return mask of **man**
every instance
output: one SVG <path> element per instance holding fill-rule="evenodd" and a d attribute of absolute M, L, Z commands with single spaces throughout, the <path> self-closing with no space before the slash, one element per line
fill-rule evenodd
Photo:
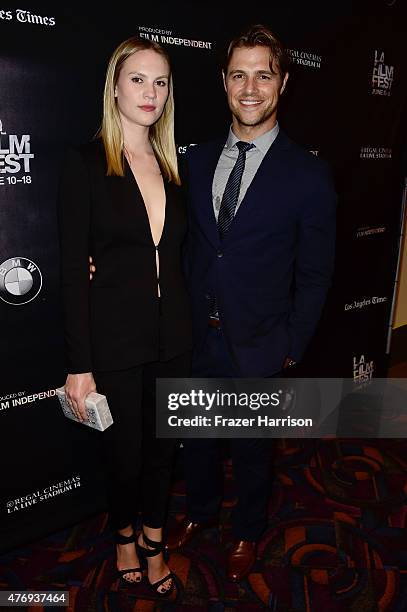
<path fill-rule="evenodd" d="M 202 144 L 192 148 L 187 153 L 190 226 L 187 253 L 187 264 L 194 325 L 195 347 L 192 373 L 194 377 L 268 377 L 276 375 L 301 359 L 316 327 L 326 296 L 333 267 L 336 199 L 327 165 L 291 141 L 277 125 L 277 107 L 288 80 L 288 59 L 281 44 L 271 31 L 262 26 L 255 26 L 230 44 L 223 72 L 223 81 L 232 117 L 232 125 L 226 140 Z M 230 446 L 238 500 L 232 515 L 234 542 L 228 558 L 227 576 L 231 581 L 239 581 L 247 575 L 256 559 L 256 543 L 266 528 L 270 446 L 262 439 L 231 439 Z M 167 538 L 170 549 L 183 546 L 202 530 L 217 523 L 222 496 L 222 470 L 217 439 L 193 439 L 184 441 L 187 499 L 187 516 Z"/>

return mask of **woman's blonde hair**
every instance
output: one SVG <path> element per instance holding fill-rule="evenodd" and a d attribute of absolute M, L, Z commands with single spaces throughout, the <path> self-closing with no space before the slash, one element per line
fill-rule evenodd
<path fill-rule="evenodd" d="M 107 175 L 124 176 L 124 141 L 122 127 L 115 97 L 115 90 L 121 69 L 126 59 L 138 51 L 151 49 L 164 57 L 170 68 L 170 61 L 167 52 L 156 42 L 134 36 L 124 41 L 116 48 L 111 57 L 107 68 L 104 92 L 103 115 L 101 127 L 97 134 L 103 141 L 106 154 L 107 166 Z M 174 103 L 172 78 L 170 73 L 169 82 L 169 94 L 162 114 L 158 121 L 150 127 L 149 134 L 150 141 L 158 160 L 162 172 L 165 177 L 176 184 L 180 184 L 174 134 Z"/>

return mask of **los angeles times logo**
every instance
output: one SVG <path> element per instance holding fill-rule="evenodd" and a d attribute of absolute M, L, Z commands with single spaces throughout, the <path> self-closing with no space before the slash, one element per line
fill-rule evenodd
<path fill-rule="evenodd" d="M 21 305 L 26 304 L 35 299 L 41 290 L 42 284 L 42 275 L 37 265 L 32 261 L 23 257 L 15 257 L 6 260 L 0 264 L 0 299 L 5 302 L 12 305 Z"/>

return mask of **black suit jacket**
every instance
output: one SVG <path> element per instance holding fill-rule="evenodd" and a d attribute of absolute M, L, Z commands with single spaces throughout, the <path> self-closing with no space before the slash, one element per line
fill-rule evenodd
<path fill-rule="evenodd" d="M 226 139 L 190 147 L 187 156 L 189 229 L 186 261 L 192 307 L 195 345 L 199 347 L 204 341 L 212 299 L 216 295 L 224 334 L 241 376 L 272 376 L 280 371 L 287 356 L 300 361 L 315 330 L 330 284 L 334 261 L 336 196 L 330 170 L 326 163 L 298 146 L 281 129 L 261 163 L 224 239 L 220 240 L 213 208 L 212 193 L 213 176 Z"/>
<path fill-rule="evenodd" d="M 191 348 L 191 337 L 189 303 L 181 267 L 181 248 L 186 232 L 186 210 L 181 188 L 165 180 L 166 206 L 164 229 L 158 248 L 160 269 L 161 315 L 157 289 L 156 254 L 145 205 L 133 174 L 126 161 L 124 177 L 106 176 L 106 163 L 103 143 L 99 140 L 68 152 L 60 181 L 58 214 L 60 235 L 61 271 L 68 372 L 73 373 L 125 369 L 145 362 L 171 358 Z M 97 269 L 93 280 L 89 281 L 89 255 L 93 256 Z"/>

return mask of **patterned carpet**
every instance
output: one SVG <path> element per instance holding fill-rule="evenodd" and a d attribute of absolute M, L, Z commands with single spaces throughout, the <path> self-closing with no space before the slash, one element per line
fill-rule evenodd
<path fill-rule="evenodd" d="M 170 565 L 180 580 L 177 597 L 169 602 L 157 602 L 146 585 L 123 586 L 114 578 L 114 549 L 112 536 L 106 528 L 106 514 L 99 515 L 70 529 L 63 530 L 31 545 L 0 557 L 0 589 L 66 589 L 70 591 L 70 611 L 90 611 L 116 612 L 165 610 L 227 612 L 232 610 L 250 612 L 266 609 L 282 612 L 407 612 L 407 532 L 406 528 L 407 440 L 280 440 L 275 450 L 275 470 L 269 513 L 269 527 L 259 546 L 257 563 L 247 580 L 238 585 L 225 581 L 225 558 L 231 540 L 229 514 L 234 502 L 230 464 L 225 463 L 226 487 L 220 533 L 215 529 L 204 532 L 187 548 L 171 556 Z M 177 480 L 172 494 L 169 528 L 183 516 L 185 498 L 182 480 Z"/>

